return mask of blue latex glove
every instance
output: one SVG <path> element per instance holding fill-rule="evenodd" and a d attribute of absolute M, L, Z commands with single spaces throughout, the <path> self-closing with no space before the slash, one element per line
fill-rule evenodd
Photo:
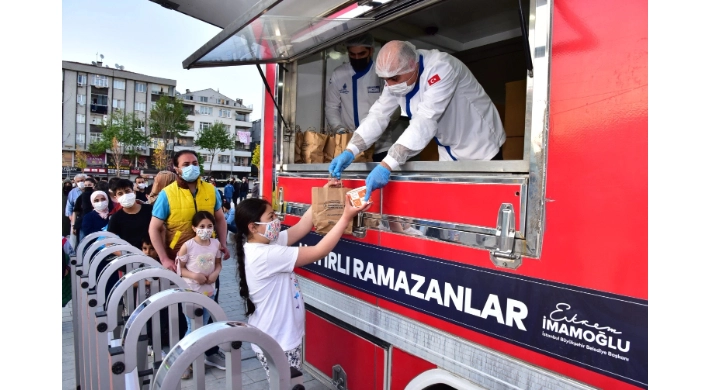
<path fill-rule="evenodd" d="M 366 194 L 364 200 L 365 202 L 369 202 L 372 191 L 383 188 L 389 181 L 390 171 L 382 165 L 377 165 L 377 167 L 367 176 L 366 181 Z"/>
<path fill-rule="evenodd" d="M 351 164 L 354 159 L 354 156 L 352 152 L 348 150 L 346 150 L 332 160 L 329 166 L 329 171 L 330 175 L 340 180 L 341 178 L 341 172 Z"/>

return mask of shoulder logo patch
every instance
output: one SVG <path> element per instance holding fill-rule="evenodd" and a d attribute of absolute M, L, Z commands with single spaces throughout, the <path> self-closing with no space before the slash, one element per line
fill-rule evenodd
<path fill-rule="evenodd" d="M 428 78 L 428 83 L 430 86 L 433 85 L 439 81 L 440 81 L 440 76 L 439 78 L 438 74 L 436 74 L 429 79 Z"/>

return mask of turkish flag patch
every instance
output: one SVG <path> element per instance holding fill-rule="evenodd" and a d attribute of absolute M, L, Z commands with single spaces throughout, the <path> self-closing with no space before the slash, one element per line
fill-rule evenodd
<path fill-rule="evenodd" d="M 439 78 L 438 74 L 436 74 L 429 79 L 428 78 L 428 83 L 430 86 L 433 85 L 439 81 L 440 81 L 440 76 Z"/>

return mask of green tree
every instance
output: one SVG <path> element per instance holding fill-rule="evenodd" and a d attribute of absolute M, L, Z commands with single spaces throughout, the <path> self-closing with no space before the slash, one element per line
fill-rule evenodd
<path fill-rule="evenodd" d="M 198 137 L 195 141 L 195 146 L 207 150 L 212 157 L 210 163 L 209 173 L 211 176 L 212 170 L 212 164 L 218 151 L 227 150 L 233 148 L 236 141 L 233 136 L 230 135 L 225 125 L 221 122 L 217 121 L 207 128 L 199 131 Z"/>
<path fill-rule="evenodd" d="M 154 108 L 150 111 L 149 124 L 151 137 L 162 139 L 164 148 L 167 148 L 168 142 L 171 139 L 175 145 L 178 136 L 184 135 L 188 131 L 189 127 L 187 120 L 187 113 L 184 109 L 182 100 L 178 98 L 173 98 L 166 96 L 161 96 Z"/>
<path fill-rule="evenodd" d="M 260 146 L 258 143 L 255 147 L 254 151 L 253 151 L 251 163 L 257 167 L 261 166 L 260 165 Z"/>
<path fill-rule="evenodd" d="M 138 148 L 144 146 L 148 143 L 149 139 L 141 129 L 143 123 L 136 117 L 135 113 L 126 113 L 120 110 L 116 110 L 109 116 L 108 120 L 104 121 L 101 126 L 102 130 L 100 138 L 97 142 L 91 143 L 89 147 L 89 151 L 94 154 L 104 153 L 107 149 L 111 151 L 114 165 L 117 171 L 117 176 L 120 176 L 120 163 L 125 154 L 132 160 L 140 154 Z"/>
<path fill-rule="evenodd" d="M 75 166 L 79 168 L 83 171 L 87 166 L 87 157 L 86 153 L 82 151 L 76 150 L 75 155 L 76 155 L 75 160 Z"/>
<path fill-rule="evenodd" d="M 197 157 L 200 170 L 200 176 L 204 176 L 204 157 L 201 155 L 199 153 Z"/>

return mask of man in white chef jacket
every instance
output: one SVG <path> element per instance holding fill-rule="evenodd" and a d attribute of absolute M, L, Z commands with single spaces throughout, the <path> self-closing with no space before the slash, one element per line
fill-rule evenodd
<path fill-rule="evenodd" d="M 330 128 L 337 133 L 343 133 L 348 130 L 353 131 L 358 128 L 368 114 L 370 109 L 380 96 L 384 86 L 384 82 L 375 71 L 374 60 L 374 39 L 369 33 L 351 39 L 345 43 L 348 52 L 349 62 L 336 67 L 331 75 L 326 91 L 325 106 L 325 114 Z M 392 131 L 388 130 L 385 135 L 375 142 L 375 154 L 373 158 L 375 162 L 379 162 L 385 157 L 395 138 L 392 135 Z M 395 113 L 397 118 L 400 116 Z"/>
<path fill-rule="evenodd" d="M 337 178 L 359 152 L 366 149 L 378 139 L 388 125 L 391 113 L 399 107 L 411 119 L 409 126 L 389 150 L 387 155 L 377 167 L 371 171 L 366 180 L 367 192 L 365 200 L 369 200 L 372 191 L 382 188 L 387 184 L 391 170 L 397 168 L 422 150 L 433 137 L 438 146 L 439 161 L 482 160 L 502 160 L 501 147 L 507 138 L 500 117 L 493 103 L 467 67 L 457 58 L 437 50 L 417 50 L 411 43 L 402 41 L 390 41 L 382 47 L 376 61 L 376 74 L 384 80 L 386 85 L 382 94 L 370 109 L 366 117 L 359 125 L 345 151 L 331 162 L 329 172 Z"/>

